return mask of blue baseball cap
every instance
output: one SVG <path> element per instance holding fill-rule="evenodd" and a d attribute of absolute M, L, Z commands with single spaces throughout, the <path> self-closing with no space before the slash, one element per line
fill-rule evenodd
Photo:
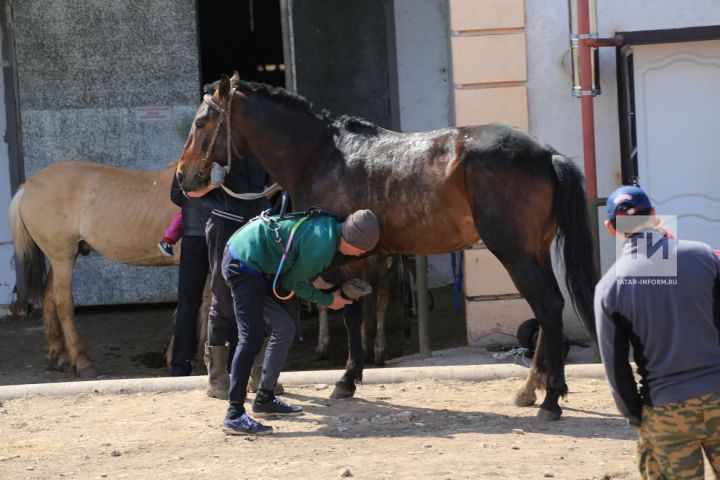
<path fill-rule="evenodd" d="M 651 209 L 652 205 L 648 196 L 639 186 L 634 185 L 630 186 L 622 186 L 613 192 L 608 198 L 606 206 L 607 210 L 607 216 L 610 221 L 614 221 L 618 212 L 625 212 L 626 215 L 631 215 Z"/>

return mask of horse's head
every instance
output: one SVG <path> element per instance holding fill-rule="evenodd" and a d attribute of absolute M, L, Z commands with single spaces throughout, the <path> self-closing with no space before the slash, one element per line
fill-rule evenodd
<path fill-rule="evenodd" d="M 231 87 L 231 83 L 239 80 L 239 76 L 236 71 L 231 80 L 225 75 L 206 90 L 203 100 L 196 113 L 185 145 L 177 164 L 176 174 L 179 185 L 186 192 L 199 190 L 207 186 L 211 167 L 213 163 L 227 165 L 232 156 L 237 157 L 243 155 L 244 149 L 244 141 L 239 138 L 233 138 L 231 122 L 233 100 L 235 89 Z"/>

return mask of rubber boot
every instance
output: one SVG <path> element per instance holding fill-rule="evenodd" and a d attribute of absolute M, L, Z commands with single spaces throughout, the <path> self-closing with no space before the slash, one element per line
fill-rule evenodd
<path fill-rule="evenodd" d="M 262 349 L 256 357 L 251 371 L 251 375 L 248 384 L 248 392 L 252 393 L 256 393 L 260 385 L 264 360 L 269 339 L 267 337 L 263 343 Z M 284 392 L 284 386 L 278 382 L 275 388 L 275 395 L 282 395 Z"/>
<path fill-rule="evenodd" d="M 227 400 L 229 397 L 229 390 L 230 380 L 227 365 L 228 367 L 229 346 L 209 346 L 206 342 L 204 358 L 208 373 L 208 381 L 207 394 L 209 397 Z"/>

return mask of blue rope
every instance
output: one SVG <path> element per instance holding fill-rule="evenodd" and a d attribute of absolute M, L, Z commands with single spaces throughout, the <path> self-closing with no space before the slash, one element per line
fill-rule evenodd
<path fill-rule="evenodd" d="M 462 252 L 451 253 L 451 263 L 454 279 L 453 296 L 455 311 L 459 314 L 462 310 L 463 271 L 462 260 Z"/>

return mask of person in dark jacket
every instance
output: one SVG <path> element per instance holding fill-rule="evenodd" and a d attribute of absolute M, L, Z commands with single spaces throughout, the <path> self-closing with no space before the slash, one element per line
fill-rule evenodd
<path fill-rule="evenodd" d="M 700 242 L 677 239 L 663 228 L 646 193 L 637 186 L 623 186 L 608 197 L 606 227 L 610 234 L 620 239 L 621 256 L 599 282 L 595 292 L 595 313 L 600 351 L 612 395 L 620 413 L 639 431 L 638 464 L 642 477 L 648 479 L 703 478 L 703 450 L 717 476 L 720 470 L 720 260 L 709 246 Z M 641 378 L 639 390 L 629 361 L 630 345 Z"/>
<path fill-rule="evenodd" d="M 265 198 L 249 201 L 235 198 L 219 187 L 223 185 L 234 193 L 252 193 L 261 192 L 270 181 L 264 170 L 249 156 L 233 159 L 229 170 L 216 164 L 212 165 L 210 182 L 205 189 L 195 192 L 187 192 L 190 197 L 200 197 L 203 206 L 211 211 L 205 229 L 205 233 L 208 249 L 210 275 L 211 303 L 208 321 L 208 339 L 205 351 L 205 361 L 208 371 L 208 382 L 207 393 L 211 398 L 228 399 L 229 383 L 228 365 L 233 356 L 238 336 L 234 316 L 231 292 L 222 276 L 221 264 L 226 244 L 231 235 L 249 220 L 270 207 L 270 201 Z"/>
<path fill-rule="evenodd" d="M 210 212 L 199 199 L 189 198 L 184 195 L 175 177 L 173 179 L 170 196 L 172 202 L 181 207 L 182 217 L 181 229 L 182 245 L 180 254 L 177 313 L 174 328 L 174 333 L 171 360 L 171 376 L 185 376 L 192 374 L 192 362 L 197 350 L 197 320 L 202 301 L 203 292 L 208 273 L 208 249 L 205 237 L 205 226 Z"/>
<path fill-rule="evenodd" d="M 267 292 L 272 291 L 276 298 L 270 298 L 271 305 L 294 296 L 334 309 L 340 309 L 353 301 L 343 297 L 340 289 L 330 294 L 316 288 L 318 275 L 329 265 L 338 251 L 345 255 L 357 256 L 374 249 L 379 240 L 379 225 L 376 216 L 370 210 L 361 210 L 353 213 L 341 224 L 332 216 L 307 216 L 287 219 L 264 216 L 254 219 L 229 239 L 223 260 L 223 275 L 232 292 L 235 317 L 240 335 L 237 349 L 232 362 L 228 411 L 223 423 L 223 432 L 230 434 L 272 434 L 272 427 L 262 425 L 247 414 L 244 407 L 248 381 L 253 363 L 262 345 L 266 321 L 273 329 L 267 349 L 260 386 L 251 408 L 256 415 L 296 415 L 302 413 L 302 407 L 287 404 L 274 394 L 275 385 L 294 337 L 295 325 L 288 313 L 269 322 L 264 314 L 268 307 Z M 280 287 L 291 294 L 277 293 Z"/>

